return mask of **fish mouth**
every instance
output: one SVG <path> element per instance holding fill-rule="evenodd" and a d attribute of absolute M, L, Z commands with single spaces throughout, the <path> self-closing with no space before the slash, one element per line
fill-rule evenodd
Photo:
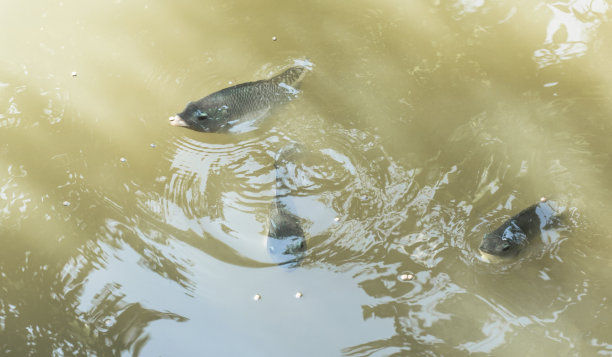
<path fill-rule="evenodd" d="M 488 252 L 480 248 L 478 250 L 483 261 L 487 262 L 488 263 L 497 263 L 512 260 L 512 256 L 508 256 L 498 255 L 491 253 Z"/>
<path fill-rule="evenodd" d="M 169 121 L 170 125 L 180 127 L 186 127 L 190 126 L 178 115 L 173 116 L 169 117 Z"/>
<path fill-rule="evenodd" d="M 269 236 L 267 244 L 269 252 L 273 260 L 279 265 L 289 268 L 293 268 L 298 266 L 304 256 L 304 252 L 306 249 L 306 245 L 305 238 L 301 236 L 294 236 L 279 238 Z"/>
<path fill-rule="evenodd" d="M 488 263 L 490 263 L 501 260 L 500 259 L 500 257 L 496 256 L 479 249 L 480 257 L 481 255 L 482 260 Z"/>

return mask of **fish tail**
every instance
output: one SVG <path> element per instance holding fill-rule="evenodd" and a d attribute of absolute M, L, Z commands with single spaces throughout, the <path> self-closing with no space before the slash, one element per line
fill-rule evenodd
<path fill-rule="evenodd" d="M 277 153 L 275 158 L 274 165 L 276 180 L 276 203 L 280 204 L 279 198 L 287 195 L 291 190 L 292 183 L 288 185 L 286 181 L 288 176 L 288 170 L 291 163 L 294 163 L 300 156 L 303 152 L 302 145 L 294 142 L 282 147 Z"/>
<path fill-rule="evenodd" d="M 295 66 L 288 69 L 274 77 L 270 79 L 271 82 L 277 84 L 283 83 L 290 86 L 295 87 L 302 81 L 306 74 L 307 68 L 303 66 Z"/>
<path fill-rule="evenodd" d="M 295 161 L 296 156 L 300 154 L 303 150 L 302 145 L 294 142 L 287 145 L 281 148 L 276 155 L 274 165 L 277 169 L 291 161 Z"/>

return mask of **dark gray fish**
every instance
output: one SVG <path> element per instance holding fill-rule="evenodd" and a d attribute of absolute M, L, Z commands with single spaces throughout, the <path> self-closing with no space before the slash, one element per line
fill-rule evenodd
<path fill-rule="evenodd" d="M 284 176 L 287 175 L 288 164 L 300 151 L 299 147 L 293 145 L 282 148 L 275 161 L 276 183 L 276 194 L 271 206 L 269 221 L 269 226 L 267 244 L 268 249 L 273 259 L 279 264 L 291 267 L 297 266 L 303 256 L 306 249 L 306 239 L 300 222 L 300 218 L 290 211 L 292 210 L 289 194 L 291 190 L 284 182 Z"/>
<path fill-rule="evenodd" d="M 244 83 L 220 90 L 197 101 L 188 103 L 183 112 L 169 118 L 171 125 L 184 127 L 203 132 L 224 132 L 241 131 L 235 128 L 252 125 L 265 118 L 274 107 L 289 102 L 299 94 L 297 88 L 307 71 L 305 66 L 294 66 L 270 79 Z"/>
<path fill-rule="evenodd" d="M 548 202 L 544 201 L 537 204 L 530 206 L 509 219 L 498 228 L 491 232 L 484 235 L 482 242 L 479 249 L 484 258 L 488 258 L 492 256 L 500 258 L 507 258 L 516 256 L 528 243 L 533 238 L 539 236 L 544 229 L 554 222 L 558 215 Z"/>

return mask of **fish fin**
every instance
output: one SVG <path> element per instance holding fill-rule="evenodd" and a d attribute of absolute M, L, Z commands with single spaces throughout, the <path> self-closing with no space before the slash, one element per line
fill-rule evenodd
<path fill-rule="evenodd" d="M 289 68 L 283 72 L 274 77 L 270 79 L 270 82 L 277 84 L 283 83 L 289 86 L 293 87 L 297 87 L 306 75 L 307 71 L 306 67 L 300 66 L 295 66 L 290 68 Z"/>

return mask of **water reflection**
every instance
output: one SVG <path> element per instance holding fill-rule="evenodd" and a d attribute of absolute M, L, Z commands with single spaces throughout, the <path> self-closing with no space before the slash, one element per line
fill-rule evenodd
<path fill-rule="evenodd" d="M 465 16 L 476 12 L 480 9 L 485 5 L 485 0 L 459 0 L 453 3 L 456 8 L 458 17 Z"/>
<path fill-rule="evenodd" d="M 549 323 L 558 323 L 563 313 L 582 299 L 572 293 L 576 289 L 588 291 L 589 287 L 577 282 L 560 283 L 559 277 L 550 277 L 550 269 L 542 270 L 541 266 L 555 265 L 557 270 L 566 258 L 563 248 L 584 224 L 573 206 L 568 207 L 568 227 L 553 231 L 531 246 L 535 249 L 522 259 L 502 265 L 480 263 L 474 253 L 483 234 L 517 209 L 530 204 L 525 195 L 529 192 L 537 199 L 537 186 L 518 191 L 508 182 L 536 182 L 536 177 L 546 176 L 554 184 L 538 188 L 561 193 L 565 203 L 578 204 L 573 198 L 575 191 L 564 184 L 577 179 L 560 176 L 558 170 L 549 171 L 546 165 L 556 162 L 557 155 L 566 150 L 585 159 L 593 154 L 580 150 L 581 141 L 567 141 L 544 135 L 541 128 L 520 110 L 505 109 L 480 114 L 458 127 L 447 138 L 448 149 L 430 161 L 456 163 L 447 167 L 422 166 L 395 176 L 395 172 L 403 172 L 391 164 L 384 167 L 393 167 L 386 176 L 389 186 L 398 185 L 404 189 L 394 197 L 407 197 L 398 205 L 381 205 L 377 211 L 404 209 L 389 215 L 399 221 L 380 236 L 378 245 L 374 239 L 367 246 L 355 227 L 335 233 L 347 235 L 354 231 L 361 238 L 356 250 L 368 251 L 370 257 L 376 256 L 378 276 L 360 284 L 367 293 L 379 298 L 380 304 L 364 307 L 364 315 L 393 319 L 398 329 L 395 336 L 385 341 L 380 340 L 346 349 L 348 355 L 366 355 L 383 350 L 382 354 L 413 351 L 435 354 L 454 354 L 458 351 L 491 353 L 503 347 L 511 336 L 523 336 L 522 330 L 528 326 L 537 330 L 543 318 Z M 458 326 L 470 326 L 475 320 L 482 324 L 481 334 L 457 332 Z M 528 142 L 542 140 L 547 150 L 536 155 L 528 150 Z M 397 271 L 414 271 L 417 280 L 398 283 Z M 558 118 L 558 113 L 553 111 L 539 116 L 541 122 Z M 579 160 L 565 156 L 566 164 L 576 167 Z M 374 226 L 361 229 L 365 237 L 372 235 Z M 452 321 L 455 328 L 447 330 L 443 321 Z M 376 220 L 384 225 L 386 215 L 380 214 Z M 550 337 L 555 340 L 562 332 L 555 330 Z M 564 348 L 573 348 L 572 341 L 564 341 Z M 463 309 L 471 311 L 469 318 L 461 313 Z M 526 276 L 537 276 L 538 284 Z M 419 305 L 426 311 L 421 314 L 416 309 Z M 517 295 L 515 289 L 530 293 Z M 472 294 L 476 285 L 480 293 Z M 449 274 L 431 275 L 441 271 Z M 590 168 L 593 175 L 599 169 Z M 437 332 L 432 336 L 427 333 L 432 330 Z M 551 315 L 544 317 L 544 309 Z"/>
<path fill-rule="evenodd" d="M 160 275 L 164 281 L 174 281 L 188 291 L 189 283 L 182 260 L 169 257 L 157 231 L 152 232 L 125 205 L 125 201 L 108 194 L 92 180 L 87 181 L 87 164 L 80 153 L 65 153 L 61 145 L 40 150 L 32 141 L 18 140 L 16 144 L 0 146 L 3 156 L 0 161 L 0 241 L 3 247 L 0 256 L 0 284 L 5 287 L 0 293 L 0 328 L 3 337 L 0 343 L 0 351 L 6 355 L 61 355 L 66 354 L 81 355 L 102 354 L 113 355 L 129 350 L 135 355 L 148 338 L 146 327 L 157 320 L 186 321 L 182 317 L 162 309 L 150 308 L 139 295 L 123 294 L 123 284 L 113 283 L 121 271 L 101 279 L 95 279 L 117 264 L 112 258 L 126 248 L 136 252 L 131 258 L 149 271 Z M 39 127 L 48 135 L 47 126 L 60 123 L 54 116 L 63 114 L 52 110 L 41 117 L 28 115 L 24 125 L 28 130 L 11 132 L 18 137 L 37 138 Z M 12 164 L 23 152 L 31 159 L 20 165 Z M 41 107 L 56 108 L 55 104 L 42 101 Z M 43 90 L 39 95 L 43 98 L 47 95 Z"/>
<path fill-rule="evenodd" d="M 25 355 L 29 354 L 52 355 L 58 351 L 63 354 L 69 353 L 76 355 L 107 354 L 112 355 L 125 351 L 131 351 L 136 356 L 140 347 L 148 339 L 145 327 L 152 322 L 162 319 L 185 321 L 182 317 L 174 314 L 145 308 L 138 303 L 126 303 L 118 285 L 108 285 L 103 287 L 90 302 L 90 308 L 83 307 L 83 290 L 89 279 L 95 278 L 95 270 L 104 267 L 95 262 L 95 255 L 86 254 L 75 258 L 68 265 L 61 267 L 53 255 L 43 254 L 37 251 L 26 251 L 25 256 L 17 253 L 22 249 L 18 234 L 10 230 L 0 229 L 0 235 L 4 248 L 0 257 L 0 282 L 4 288 L 0 294 L 0 327 L 3 339 L 0 345 L 0 351 L 6 355 Z"/>
<path fill-rule="evenodd" d="M 543 68 L 573 59 L 584 56 L 589 49 L 597 31 L 601 24 L 607 19 L 607 15 L 609 11 L 609 6 L 607 2 L 603 0 L 574 0 L 566 3 L 558 2 L 546 5 L 552 13 L 552 17 L 548 24 L 543 48 L 539 49 L 534 52 L 534 59 L 540 68 Z"/>
<path fill-rule="evenodd" d="M 265 266 L 261 263 L 272 263 L 265 248 L 269 210 L 275 195 L 275 183 L 274 158 L 281 148 L 292 142 L 303 142 L 305 155 L 296 163 L 292 177 L 299 185 L 292 185 L 291 198 L 296 213 L 305 224 L 305 228 L 315 241 L 326 239 L 325 232 L 334 225 L 339 207 L 333 207 L 333 199 L 341 194 L 346 186 L 351 185 L 356 175 L 355 158 L 345 153 L 360 155 L 351 145 L 365 138 L 365 134 L 357 131 L 332 133 L 328 138 L 295 135 L 296 130 L 305 133 L 312 132 L 312 123 L 317 121 L 310 112 L 306 118 L 291 118 L 287 120 L 282 116 L 271 118 L 289 123 L 308 123 L 307 128 L 266 128 L 251 135 L 240 135 L 236 136 L 207 134 L 194 135 L 192 140 L 189 136 L 182 136 L 172 144 L 172 150 L 166 153 L 171 164 L 171 176 L 164 184 L 165 197 L 149 197 L 146 206 L 152 208 L 162 221 L 179 230 L 185 231 L 188 241 L 206 250 L 208 254 L 233 264 L 247 264 L 251 266 Z M 361 197 L 367 197 L 365 190 L 361 189 Z"/>

